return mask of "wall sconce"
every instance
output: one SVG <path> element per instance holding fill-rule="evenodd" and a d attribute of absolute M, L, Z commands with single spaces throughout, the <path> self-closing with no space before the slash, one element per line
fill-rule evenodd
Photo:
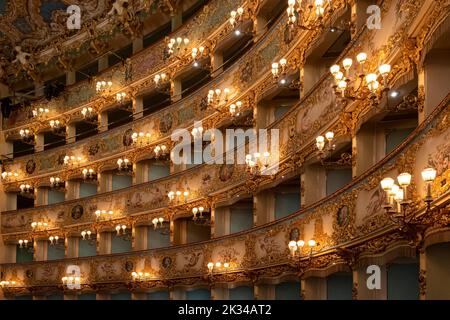
<path fill-rule="evenodd" d="M 209 226 L 211 225 L 211 221 L 210 217 L 202 214 L 205 212 L 205 208 L 202 206 L 198 207 L 196 207 L 192 208 L 193 219 L 192 217 L 192 219 L 196 225 Z"/>
<path fill-rule="evenodd" d="M 20 193 L 23 194 L 32 194 L 34 191 L 33 187 L 31 185 L 27 184 L 21 184 L 20 187 Z"/>
<path fill-rule="evenodd" d="M 34 118 L 44 117 L 44 116 L 49 114 L 49 109 L 45 108 L 36 108 L 32 110 L 32 114 Z"/>
<path fill-rule="evenodd" d="M 167 152 L 167 147 L 164 145 L 159 145 L 154 148 L 155 158 L 157 159 L 161 157 L 166 157 L 168 153 Z"/>
<path fill-rule="evenodd" d="M 126 98 L 126 93 L 124 92 L 120 92 L 122 93 L 117 93 L 116 96 L 116 100 L 119 104 L 123 104 L 125 102 Z"/>
<path fill-rule="evenodd" d="M 97 94 L 109 94 L 111 93 L 112 85 L 113 85 L 112 81 L 97 81 L 96 84 L 96 90 Z"/>
<path fill-rule="evenodd" d="M 170 191 L 168 194 L 168 196 L 170 203 L 174 202 L 178 203 L 182 200 L 185 202 L 187 202 L 189 194 L 189 192 L 187 191 Z"/>
<path fill-rule="evenodd" d="M 120 158 L 117 161 L 118 166 L 118 170 L 121 171 L 129 172 L 133 171 L 133 166 L 129 159 L 125 158 L 124 159 Z"/>
<path fill-rule="evenodd" d="M 171 89 L 170 78 L 166 73 L 162 73 L 160 74 L 156 74 L 153 79 L 155 84 L 156 90 L 161 93 L 168 95 L 171 93 Z"/>
<path fill-rule="evenodd" d="M 96 180 L 97 176 L 97 175 L 94 170 L 95 169 L 89 168 L 84 168 L 82 171 L 84 181 L 85 180 Z"/>
<path fill-rule="evenodd" d="M 190 41 L 187 37 L 183 38 L 182 37 L 178 37 L 176 38 L 171 38 L 170 41 L 167 37 L 166 40 L 166 56 L 163 58 L 169 58 L 174 56 L 175 58 L 180 59 L 182 55 L 186 53 L 188 49 L 187 47 Z"/>
<path fill-rule="evenodd" d="M 248 172 L 254 175 L 259 175 L 263 173 L 267 168 L 269 166 L 270 154 L 268 151 L 264 152 L 262 158 L 260 153 L 258 152 L 254 153 L 253 155 L 249 154 L 246 155 L 246 161 L 245 159 L 247 169 L 247 173 Z"/>
<path fill-rule="evenodd" d="M 164 218 L 162 217 L 158 218 L 154 218 L 152 221 L 155 231 L 158 228 L 163 228 Z"/>
<path fill-rule="evenodd" d="M 302 252 L 305 245 L 305 241 L 303 240 L 299 240 L 297 241 L 293 240 L 289 242 L 288 246 L 290 253 L 292 257 L 300 257 L 302 256 Z M 316 241 L 314 239 L 310 239 L 307 244 L 310 250 L 309 252 L 309 256 L 312 256 L 313 252 L 313 250 L 317 245 Z"/>
<path fill-rule="evenodd" d="M 95 213 L 96 217 L 99 218 L 103 216 L 104 217 L 112 217 L 114 213 L 114 211 L 112 210 L 96 210 Z"/>
<path fill-rule="evenodd" d="M 64 187 L 65 186 L 65 182 L 63 181 L 58 177 L 51 177 L 50 180 L 50 187 L 52 188 L 59 189 Z"/>
<path fill-rule="evenodd" d="M 228 262 L 223 262 L 225 263 L 219 262 L 215 262 L 217 263 L 211 262 L 210 261 L 207 265 L 208 270 L 210 275 L 212 275 L 214 271 L 218 272 L 223 271 L 227 272 L 228 271 L 230 267 L 230 263 Z"/>
<path fill-rule="evenodd" d="M 219 107 L 224 105 L 228 103 L 228 102 L 230 91 L 227 87 L 222 92 L 222 90 L 218 88 L 214 90 L 209 90 L 207 98 L 208 107 L 209 106 L 220 112 Z"/>
<path fill-rule="evenodd" d="M 301 0 L 288 0 L 288 6 L 287 10 L 288 20 L 288 24 L 292 29 L 296 27 L 305 30 L 318 30 L 324 28 L 323 17 L 325 13 L 325 9 L 324 0 L 308 0 L 303 2 L 303 4 Z M 331 0 L 328 0 L 328 12 L 332 13 L 334 10 Z"/>
<path fill-rule="evenodd" d="M 230 15 L 229 22 L 232 26 L 234 30 L 235 35 L 237 36 L 241 35 L 241 31 L 239 27 L 242 23 L 244 19 L 243 13 L 244 15 L 244 9 L 241 7 L 239 7 L 236 11 L 234 10 L 230 12 Z"/>
<path fill-rule="evenodd" d="M 328 131 L 327 133 L 326 131 L 325 137 L 321 135 L 319 135 L 316 139 L 316 148 L 318 149 L 321 160 L 322 159 L 326 158 L 331 155 L 331 152 L 335 150 L 335 144 L 333 144 L 334 137 L 334 133 L 332 131 Z"/>
<path fill-rule="evenodd" d="M 237 101 L 237 102 L 230 105 L 229 108 L 230 115 L 233 117 L 237 117 L 239 116 L 242 109 L 242 103 L 241 101 Z"/>
<path fill-rule="evenodd" d="M 91 123 L 95 124 L 98 120 L 98 116 L 97 115 L 92 107 L 86 107 L 82 109 L 81 114 L 82 114 L 85 121 Z"/>
<path fill-rule="evenodd" d="M 66 276 L 61 278 L 63 285 L 70 289 L 80 289 L 81 279 L 81 277 L 79 276 Z"/>
<path fill-rule="evenodd" d="M 193 61 L 193 66 L 196 67 L 196 68 L 201 66 L 200 60 L 207 57 L 209 53 L 209 48 L 207 51 L 204 46 L 200 46 L 200 47 L 197 48 L 197 47 L 192 48 L 191 53 L 191 54 Z M 208 65 L 207 68 L 211 69 L 211 65 Z"/>
<path fill-rule="evenodd" d="M 22 240 L 24 239 L 20 239 L 19 241 L 18 239 L 19 248 L 27 248 L 28 246 L 29 240 L 26 239 Z"/>
<path fill-rule="evenodd" d="M 373 73 L 365 74 L 364 65 L 367 60 L 367 54 L 361 51 L 356 58 L 359 64 L 355 73 L 359 73 L 352 77 L 350 74 L 350 69 L 353 64 L 353 60 L 349 58 L 346 58 L 341 62 L 345 72 L 340 71 L 340 65 L 334 65 L 330 67 L 330 71 L 336 81 L 333 87 L 336 95 L 349 100 L 364 100 L 369 97 L 372 101 L 372 105 L 376 105 L 385 91 L 386 93 L 390 89 L 387 83 L 387 77 L 391 70 L 391 66 L 388 64 L 383 64 L 378 67 L 379 74 Z M 382 84 L 377 80 L 381 74 L 382 80 Z"/>
<path fill-rule="evenodd" d="M 82 240 L 91 240 L 91 236 L 92 232 L 89 230 L 85 231 L 87 230 L 84 230 L 81 232 Z M 87 239 L 86 237 L 87 235 Z"/>
<path fill-rule="evenodd" d="M 58 244 L 59 236 L 51 236 L 49 237 L 50 245 L 54 245 Z"/>
<path fill-rule="evenodd" d="M 84 158 L 79 156 L 75 157 L 76 156 L 70 156 L 66 155 L 63 160 L 64 161 L 64 165 L 71 166 L 77 166 L 85 162 L 85 160 Z"/>
<path fill-rule="evenodd" d="M 17 172 L 11 171 L 4 171 L 3 173 L 2 171 L 1 177 L 2 181 L 6 182 L 10 182 L 14 181 L 18 178 L 19 174 Z"/>
<path fill-rule="evenodd" d="M 133 281 L 144 281 L 149 279 L 150 277 L 150 273 L 146 272 L 132 272 L 131 274 Z"/>
<path fill-rule="evenodd" d="M 34 138 L 35 140 L 34 134 L 31 130 L 27 129 L 21 129 L 19 132 L 20 135 L 23 142 L 29 144 L 34 144 Z"/>
<path fill-rule="evenodd" d="M 285 85 L 286 81 L 285 77 L 286 75 L 286 70 L 287 60 L 283 58 L 276 62 L 272 63 L 271 71 L 273 76 L 274 82 L 278 82 L 281 77 L 280 83 Z M 284 81 L 283 83 L 281 82 Z"/>
<path fill-rule="evenodd" d="M 118 236 L 121 235 L 126 235 L 126 231 L 127 227 L 126 225 L 117 225 L 115 228 L 116 231 Z"/>
<path fill-rule="evenodd" d="M 0 281 L 0 287 L 4 288 L 15 287 L 19 284 L 15 281 Z"/>
<path fill-rule="evenodd" d="M 142 132 L 142 131 L 140 132 L 133 132 L 132 136 L 132 140 L 135 145 L 141 147 L 150 144 L 151 140 L 151 133 L 147 132 Z"/>
<path fill-rule="evenodd" d="M 196 125 L 198 126 L 194 126 L 194 127 L 191 131 L 191 135 L 192 135 L 194 139 L 200 139 L 202 138 L 203 128 L 201 125 Z"/>
<path fill-rule="evenodd" d="M 50 128 L 52 129 L 52 133 L 59 136 L 65 136 L 66 134 L 65 128 L 62 126 L 60 121 L 58 120 L 53 120 L 49 121 Z"/>
<path fill-rule="evenodd" d="M 35 222 L 35 221 L 31 223 L 31 228 L 32 226 L 33 231 L 45 230 L 48 226 L 48 223 L 46 222 Z"/>

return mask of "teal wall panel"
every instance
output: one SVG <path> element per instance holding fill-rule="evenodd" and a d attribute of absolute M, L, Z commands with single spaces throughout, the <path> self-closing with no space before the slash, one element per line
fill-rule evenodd
<path fill-rule="evenodd" d="M 161 234 L 160 229 L 156 229 L 156 231 L 153 227 L 149 227 L 148 230 L 147 238 L 148 244 L 148 249 L 153 249 L 158 248 L 169 247 L 170 245 L 170 235 L 169 233 L 165 234 Z"/>
<path fill-rule="evenodd" d="M 202 241 L 209 240 L 211 236 L 211 228 L 208 226 L 196 225 L 190 218 L 187 223 L 187 243 L 192 243 Z"/>
<path fill-rule="evenodd" d="M 352 171 L 349 167 L 349 169 L 343 169 L 331 170 L 327 171 L 326 188 L 326 195 L 329 195 L 333 193 L 347 184 L 351 182 L 352 178 Z"/>
<path fill-rule="evenodd" d="M 47 300 L 64 300 L 64 295 L 62 294 L 57 293 L 59 294 L 55 294 L 49 295 L 47 296 Z"/>
<path fill-rule="evenodd" d="M 406 128 L 402 129 L 397 129 L 393 130 L 386 134 L 386 154 L 390 153 L 393 150 L 403 141 L 407 138 L 407 136 L 415 129 L 413 128 Z"/>
<path fill-rule="evenodd" d="M 232 300 L 254 300 L 254 292 L 253 287 L 245 286 L 240 286 L 235 288 L 229 289 L 229 299 Z"/>
<path fill-rule="evenodd" d="M 249 229 L 253 226 L 253 211 L 251 207 L 249 208 L 230 208 L 230 233 L 234 233 Z"/>
<path fill-rule="evenodd" d="M 31 295 L 23 295 L 19 296 L 17 296 L 16 295 L 15 300 L 33 300 Z"/>
<path fill-rule="evenodd" d="M 275 109 L 274 114 L 275 121 L 279 119 L 288 111 L 289 111 L 290 107 L 291 106 L 281 105 Z"/>
<path fill-rule="evenodd" d="M 19 248 L 19 245 L 17 245 L 16 250 L 16 263 L 20 263 L 29 262 L 33 261 L 33 252 L 27 248 Z"/>
<path fill-rule="evenodd" d="M 131 300 L 131 293 L 129 292 L 122 292 L 118 293 L 110 294 L 111 300 Z"/>
<path fill-rule="evenodd" d="M 352 292 L 353 282 L 351 274 L 335 274 L 327 277 L 327 300 L 352 300 Z"/>
<path fill-rule="evenodd" d="M 204 289 L 195 289 L 197 290 L 187 291 L 186 294 L 186 300 L 210 300 L 211 296 L 210 290 Z"/>
<path fill-rule="evenodd" d="M 131 252 L 132 250 L 132 245 L 131 240 L 127 239 L 122 236 L 118 236 L 115 232 L 112 236 L 111 247 L 111 251 L 113 254 L 116 253 L 120 253 Z"/>
<path fill-rule="evenodd" d="M 132 177 L 128 175 L 112 175 L 112 190 L 116 190 L 129 187 L 132 185 Z"/>
<path fill-rule="evenodd" d="M 148 176 L 148 180 L 151 181 L 169 176 L 170 174 L 170 168 L 168 164 L 158 163 L 153 163 L 149 165 Z"/>
<path fill-rule="evenodd" d="M 297 211 L 300 209 L 300 193 L 275 193 L 275 219 L 279 219 Z"/>
<path fill-rule="evenodd" d="M 300 283 L 298 282 L 282 282 L 284 283 L 280 283 L 275 286 L 275 299 L 278 300 L 300 300 Z"/>
<path fill-rule="evenodd" d="M 387 270 L 388 300 L 417 300 L 419 297 L 419 284 L 418 280 L 419 274 L 419 264 L 390 264 Z"/>
<path fill-rule="evenodd" d="M 147 299 L 150 300 L 169 300 L 169 292 L 165 290 L 160 290 L 162 291 L 157 291 L 148 293 L 147 295 Z"/>
<path fill-rule="evenodd" d="M 55 260 L 64 259 L 65 257 L 65 248 L 63 244 L 62 245 L 62 241 L 60 238 L 60 243 L 57 245 L 50 245 L 50 243 L 48 243 L 47 252 L 47 260 Z"/>
<path fill-rule="evenodd" d="M 91 196 L 97 194 L 97 185 L 95 184 L 80 182 L 79 191 L 79 198 Z"/>
<path fill-rule="evenodd" d="M 52 204 L 59 203 L 65 201 L 65 193 L 63 192 L 51 190 L 49 188 L 48 193 L 48 204 Z"/>
<path fill-rule="evenodd" d="M 85 293 L 87 294 L 82 294 L 78 295 L 78 300 L 96 300 L 96 294 L 94 293 Z"/>
<path fill-rule="evenodd" d="M 78 253 L 79 257 L 85 257 L 92 256 L 96 255 L 96 240 L 93 238 L 91 239 L 93 240 L 83 240 L 80 238 L 78 242 Z M 96 237 L 94 236 L 96 235 L 92 236 L 92 237 Z"/>

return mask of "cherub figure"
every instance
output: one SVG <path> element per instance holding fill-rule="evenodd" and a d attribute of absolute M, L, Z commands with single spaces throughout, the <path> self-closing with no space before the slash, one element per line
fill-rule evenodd
<path fill-rule="evenodd" d="M 22 67 L 26 72 L 28 76 L 32 78 L 33 80 L 37 80 L 37 76 L 35 72 L 35 68 L 34 64 L 31 63 L 31 59 L 32 55 L 29 53 L 22 51 L 22 47 L 20 46 L 15 46 L 14 50 L 15 54 L 15 58 L 12 62 L 13 64 L 19 62 Z"/>

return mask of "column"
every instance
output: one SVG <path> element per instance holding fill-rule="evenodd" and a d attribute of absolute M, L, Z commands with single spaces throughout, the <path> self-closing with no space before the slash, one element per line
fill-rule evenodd
<path fill-rule="evenodd" d="M 141 95 L 140 97 L 136 97 L 132 98 L 133 117 L 134 120 L 136 120 L 143 117 L 143 98 Z"/>
<path fill-rule="evenodd" d="M 134 226 L 133 229 L 133 234 L 134 234 L 133 238 L 134 240 L 133 251 L 144 250 L 148 249 L 147 248 L 148 238 L 148 226 Z"/>
<path fill-rule="evenodd" d="M 320 165 L 313 164 L 305 167 L 304 180 L 304 201 L 305 206 L 310 205 L 318 201 L 326 196 L 326 170 Z"/>
<path fill-rule="evenodd" d="M 269 190 L 264 190 L 253 196 L 253 210 L 254 226 L 258 226 L 269 222 L 274 220 L 274 210 L 275 198 L 273 192 Z"/>
<path fill-rule="evenodd" d="M 449 59 L 450 53 L 450 49 L 432 49 L 427 55 L 424 62 L 424 71 L 425 97 L 423 113 L 420 120 L 424 119 L 429 116 L 432 112 L 446 96 L 450 91 L 450 63 Z"/>
<path fill-rule="evenodd" d="M 68 237 L 65 239 L 66 245 L 65 243 L 66 251 L 66 257 L 69 258 L 77 258 L 78 256 L 78 248 L 79 238 L 77 237 Z"/>
<path fill-rule="evenodd" d="M 217 284 L 210 288 L 211 292 L 211 300 L 228 300 L 229 298 L 228 285 L 226 284 Z"/>
<path fill-rule="evenodd" d="M 98 60 L 98 71 L 101 72 L 103 70 L 107 69 L 109 65 L 108 60 L 108 55 L 102 55 Z"/>
<path fill-rule="evenodd" d="M 171 20 L 171 30 L 174 31 L 179 28 L 182 24 L 182 11 L 180 10 L 176 10 L 176 11 L 172 13 Z"/>
<path fill-rule="evenodd" d="M 44 150 L 44 134 L 42 133 L 36 133 L 35 136 L 35 143 L 34 148 L 35 152 L 39 152 Z"/>
<path fill-rule="evenodd" d="M 35 187 L 34 191 L 35 193 L 35 206 L 46 205 L 48 204 L 48 190 L 47 188 L 43 188 Z"/>
<path fill-rule="evenodd" d="M 108 172 L 104 172 L 100 173 L 97 173 L 98 184 L 98 188 L 97 193 L 101 193 L 108 192 L 112 190 L 112 174 Z"/>
<path fill-rule="evenodd" d="M 43 261 L 47 260 L 47 240 L 35 240 L 34 243 L 34 260 L 37 261 Z"/>
<path fill-rule="evenodd" d="M 211 74 L 214 78 L 223 72 L 223 52 L 218 50 L 216 50 L 213 54 L 211 58 L 211 62 L 212 70 Z"/>
<path fill-rule="evenodd" d="M 173 103 L 181 99 L 182 89 L 182 84 L 180 79 L 178 78 L 176 79 L 175 79 L 171 82 L 172 88 L 171 102 Z"/>
<path fill-rule="evenodd" d="M 72 85 L 76 83 L 76 71 L 68 71 L 66 74 L 66 84 L 67 86 Z"/>
<path fill-rule="evenodd" d="M 102 112 L 101 111 L 98 115 L 98 132 L 103 132 L 108 130 L 108 115 L 106 111 Z"/>
<path fill-rule="evenodd" d="M 326 300 L 327 298 L 326 278 L 312 277 L 308 277 L 310 278 L 305 278 L 304 281 L 305 285 L 304 286 L 305 300 Z"/>
<path fill-rule="evenodd" d="M 135 39 L 134 39 L 132 43 L 133 54 L 134 54 L 142 50 L 143 50 L 143 37 L 139 37 Z"/>
<path fill-rule="evenodd" d="M 76 133 L 76 128 L 74 123 L 72 123 L 66 125 L 66 144 L 73 143 L 76 141 L 76 137 L 75 139 Z"/>
<path fill-rule="evenodd" d="M 65 200 L 69 200 L 73 199 L 78 198 L 79 194 L 79 183 L 78 183 L 74 181 L 68 180 L 69 181 L 65 181 L 66 192 L 65 193 Z"/>
<path fill-rule="evenodd" d="M 104 293 L 96 293 L 96 300 L 110 300 L 110 294 Z"/>
<path fill-rule="evenodd" d="M 77 295 L 72 293 L 73 294 L 65 293 L 64 294 L 64 298 L 62 299 L 67 300 L 78 300 Z"/>
<path fill-rule="evenodd" d="M 146 293 L 138 292 L 140 293 L 133 292 L 131 295 L 131 299 L 134 300 L 147 300 L 147 295 Z"/>
<path fill-rule="evenodd" d="M 99 255 L 106 254 L 110 254 L 112 249 L 111 246 L 111 235 L 113 235 L 109 232 L 100 232 L 97 234 L 98 246 L 98 250 L 97 254 L 101 254 Z"/>
<path fill-rule="evenodd" d="M 215 206 L 213 203 L 211 206 L 211 239 L 214 238 L 215 238 L 215 228 L 216 230 L 215 221 Z"/>
<path fill-rule="evenodd" d="M 255 300 L 274 300 L 275 298 L 275 288 L 273 285 L 267 284 L 258 284 L 254 286 L 254 296 Z"/>

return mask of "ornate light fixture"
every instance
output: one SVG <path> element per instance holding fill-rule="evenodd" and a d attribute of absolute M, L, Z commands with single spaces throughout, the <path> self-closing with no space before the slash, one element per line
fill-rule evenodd
<path fill-rule="evenodd" d="M 149 279 L 150 277 L 150 273 L 146 272 L 132 272 L 131 274 L 133 281 L 144 281 Z"/>
<path fill-rule="evenodd" d="M 59 240 L 59 236 L 55 235 L 57 236 L 50 236 L 48 240 L 50 241 L 50 245 L 57 245 Z"/>
<path fill-rule="evenodd" d="M 228 271 L 230 267 L 230 263 L 228 262 L 223 262 L 225 263 L 219 262 L 208 262 L 207 266 L 209 274 L 212 276 L 214 272 L 214 271 L 219 272 L 226 272 Z"/>
<path fill-rule="evenodd" d="M 33 231 L 40 231 L 44 230 L 48 227 L 48 223 L 46 222 L 37 221 L 33 221 L 31 224 Z"/>
<path fill-rule="evenodd" d="M 336 64 L 330 67 L 330 71 L 335 80 L 334 90 L 337 96 L 339 96 L 343 99 L 352 100 L 364 100 L 369 97 L 374 105 L 378 104 L 379 100 L 385 92 L 389 91 L 389 87 L 387 83 L 387 77 L 391 70 L 391 66 L 388 64 L 383 64 L 378 67 L 378 73 L 365 73 L 364 65 L 367 60 L 367 54 L 361 51 L 356 58 L 359 65 L 353 77 L 350 71 L 354 61 L 350 58 L 346 58 L 342 61 L 343 73 L 340 69 L 340 66 Z M 382 78 L 381 83 L 378 81 L 379 75 Z"/>
<path fill-rule="evenodd" d="M 18 241 L 19 247 L 20 249 L 25 248 L 29 247 L 28 246 L 29 240 L 25 239 L 21 239 L 19 240 Z"/>
<path fill-rule="evenodd" d="M 292 257 L 299 257 L 304 256 L 303 250 L 305 245 L 305 241 L 304 240 L 300 240 L 296 241 L 295 240 L 291 240 L 288 245 L 288 247 Z M 310 239 L 307 244 L 310 250 L 309 249 L 309 254 L 311 257 L 313 253 L 313 249 L 318 245 L 314 239 Z"/>
<path fill-rule="evenodd" d="M 97 176 L 94 169 L 90 168 L 84 168 L 82 171 L 84 181 L 85 180 L 96 180 Z"/>
<path fill-rule="evenodd" d="M 91 123 L 95 123 L 98 121 L 98 117 L 96 113 L 95 113 L 93 108 L 91 107 L 86 107 L 82 109 L 81 113 L 86 121 Z"/>
<path fill-rule="evenodd" d="M 15 281 L 0 281 L 0 287 L 5 288 L 11 287 L 15 287 L 19 284 Z"/>
<path fill-rule="evenodd" d="M 191 52 L 191 56 L 193 61 L 193 66 L 196 67 L 200 67 L 201 65 L 200 60 L 207 57 L 209 54 L 209 48 L 207 51 L 204 46 L 199 46 L 198 48 L 196 47 L 192 48 Z M 209 65 L 205 68 L 211 68 L 211 65 Z"/>
<path fill-rule="evenodd" d="M 187 191 L 170 191 L 169 193 L 168 191 L 168 196 L 170 203 L 176 202 L 174 203 L 179 203 L 182 201 L 187 202 L 189 194 L 189 192 Z"/>
<path fill-rule="evenodd" d="M 95 214 L 97 218 L 99 218 L 103 216 L 104 217 L 109 217 L 109 218 L 113 216 L 114 212 L 113 210 L 99 210 L 99 209 L 95 211 Z"/>
<path fill-rule="evenodd" d="M 152 221 L 155 231 L 158 228 L 163 228 L 164 218 L 162 217 L 157 218 L 155 217 Z"/>
<path fill-rule="evenodd" d="M 81 279 L 81 277 L 79 276 L 64 276 L 66 277 L 62 277 L 61 282 L 62 280 L 63 285 L 70 289 L 80 289 Z"/>
<path fill-rule="evenodd" d="M 218 112 L 220 107 L 227 104 L 228 102 L 230 91 L 227 87 L 222 92 L 222 90 L 218 88 L 214 90 L 209 90 L 208 94 L 207 99 L 208 106 L 212 107 L 217 110 L 218 110 Z"/>
<path fill-rule="evenodd" d="M 276 82 L 280 81 L 280 84 L 282 80 L 283 81 L 285 82 L 281 84 L 285 84 L 286 69 L 287 61 L 284 57 L 277 62 L 272 63 L 272 67 L 271 70 L 273 77 L 274 81 Z M 281 77 L 281 81 L 280 79 Z"/>
<path fill-rule="evenodd" d="M 57 189 L 62 188 L 65 186 L 65 182 L 63 181 L 58 177 L 51 177 L 50 180 L 50 187 L 53 188 Z"/>
<path fill-rule="evenodd" d="M 321 160 L 326 158 L 331 155 L 331 152 L 335 150 L 335 144 L 333 144 L 334 134 L 332 131 L 328 131 L 327 133 L 326 131 L 325 137 L 321 135 L 319 135 L 316 139 L 316 146 L 319 152 L 319 156 Z"/>
<path fill-rule="evenodd" d="M 23 194 L 31 194 L 35 191 L 34 190 L 33 186 L 32 186 L 28 184 L 21 184 L 19 188 L 20 188 L 20 193 Z"/>
<path fill-rule="evenodd" d="M 183 37 L 178 37 L 176 38 L 171 38 L 170 41 L 167 37 L 166 40 L 166 52 L 167 58 L 174 57 L 178 59 L 180 59 L 183 54 L 187 53 L 188 47 L 190 41 L 187 37 L 181 38 Z"/>
<path fill-rule="evenodd" d="M 76 166 L 80 165 L 85 162 L 85 159 L 83 157 L 79 156 L 70 156 L 66 155 L 63 160 L 64 161 L 64 165 L 71 166 Z"/>
<path fill-rule="evenodd" d="M 241 101 L 237 101 L 237 102 L 230 104 L 229 109 L 230 115 L 233 117 L 238 117 L 240 115 L 242 108 L 242 103 Z"/>
<path fill-rule="evenodd" d="M 18 178 L 19 174 L 17 172 L 13 171 L 4 171 L 3 173 L 2 171 L 1 177 L 2 181 L 6 182 L 10 182 L 14 181 Z"/>
<path fill-rule="evenodd" d="M 288 24 L 292 29 L 296 27 L 305 30 L 315 30 L 324 28 L 323 18 L 325 13 L 325 0 L 308 0 L 304 1 L 300 0 L 288 0 L 288 6 L 287 10 L 288 20 Z M 333 12 L 333 8 L 332 4 L 330 0 L 327 0 L 329 13 Z"/>
<path fill-rule="evenodd" d="M 230 15 L 229 22 L 232 26 L 234 30 L 235 35 L 237 36 L 241 35 L 240 25 L 241 27 L 243 20 L 244 22 L 244 9 L 241 7 L 240 7 L 236 10 L 234 10 L 230 12 Z"/>
<path fill-rule="evenodd" d="M 118 237 L 120 235 L 126 235 L 126 231 L 127 227 L 126 225 L 116 225 L 115 229 L 117 233 Z"/>
<path fill-rule="evenodd" d="M 89 230 L 85 231 L 87 230 L 83 230 L 81 233 L 82 239 L 85 240 L 89 240 L 91 239 L 91 235 L 93 233 Z M 87 239 L 86 237 L 87 235 Z"/>
<path fill-rule="evenodd" d="M 126 95 L 127 96 L 125 92 L 121 92 L 116 94 L 116 101 L 120 104 L 121 104 L 125 103 L 126 99 Z"/>
<path fill-rule="evenodd" d="M 164 145 L 158 145 L 154 147 L 155 158 L 158 159 L 161 157 L 161 158 L 165 158 L 166 157 L 168 153 L 167 152 L 167 147 Z"/>
<path fill-rule="evenodd" d="M 384 207 L 387 213 L 392 215 L 395 220 L 402 220 L 402 222 L 407 224 L 411 222 L 415 219 L 420 219 L 412 214 L 408 215 L 406 211 L 411 202 L 408 198 L 407 188 L 411 183 L 411 174 L 405 172 L 400 174 L 397 178 L 399 185 L 395 184 L 395 180 L 389 177 L 385 178 L 381 181 L 381 187 L 386 193 L 386 203 Z M 431 185 L 436 177 L 436 170 L 433 168 L 425 168 L 421 174 L 423 179 L 426 184 L 427 192 L 425 199 L 423 200 L 426 204 L 428 210 L 430 209 L 433 198 L 431 194 Z"/>
<path fill-rule="evenodd" d="M 170 78 L 166 73 L 161 73 L 155 75 L 153 80 L 155 84 L 156 88 L 157 91 L 166 94 L 170 94 L 171 89 Z"/>
<path fill-rule="evenodd" d="M 42 108 L 36 108 L 32 110 L 32 116 L 36 118 L 43 117 L 49 114 L 49 110 L 48 108 L 44 108 L 40 107 Z"/>
<path fill-rule="evenodd" d="M 264 152 L 262 158 L 260 152 L 255 152 L 252 156 L 251 154 L 247 154 L 245 159 L 247 170 L 247 172 L 251 173 L 253 175 L 259 175 L 263 173 L 267 168 L 269 166 L 270 154 L 268 151 Z"/>
<path fill-rule="evenodd" d="M 31 130 L 27 129 L 21 129 L 19 132 L 19 133 L 21 137 L 22 141 L 28 144 L 34 144 L 34 138 L 35 140 L 34 134 Z"/>
<path fill-rule="evenodd" d="M 134 132 L 132 135 L 132 140 L 135 145 L 141 147 L 150 144 L 151 140 L 151 133 L 147 132 L 143 132 L 141 131 L 139 132 Z"/>
<path fill-rule="evenodd" d="M 120 158 L 117 161 L 118 166 L 118 170 L 121 171 L 129 172 L 133 171 L 133 166 L 129 159 L 125 158 L 124 159 Z"/>
<path fill-rule="evenodd" d="M 96 84 L 96 90 L 97 94 L 110 94 L 112 89 L 112 85 L 113 85 L 112 81 L 97 81 Z"/>
<path fill-rule="evenodd" d="M 63 126 L 62 126 L 60 121 L 58 120 L 52 120 L 48 122 L 52 130 L 53 134 L 60 136 L 65 136 L 66 133 Z"/>
<path fill-rule="evenodd" d="M 192 208 L 192 212 L 193 216 L 192 221 L 193 219 L 194 223 L 198 225 L 209 226 L 211 225 L 211 220 L 209 216 L 202 214 L 205 212 L 205 208 L 202 206 L 198 206 L 200 207 L 196 207 Z"/>
<path fill-rule="evenodd" d="M 192 135 L 194 139 L 201 139 L 203 131 L 203 127 L 200 125 L 196 125 L 191 131 L 191 135 Z"/>

